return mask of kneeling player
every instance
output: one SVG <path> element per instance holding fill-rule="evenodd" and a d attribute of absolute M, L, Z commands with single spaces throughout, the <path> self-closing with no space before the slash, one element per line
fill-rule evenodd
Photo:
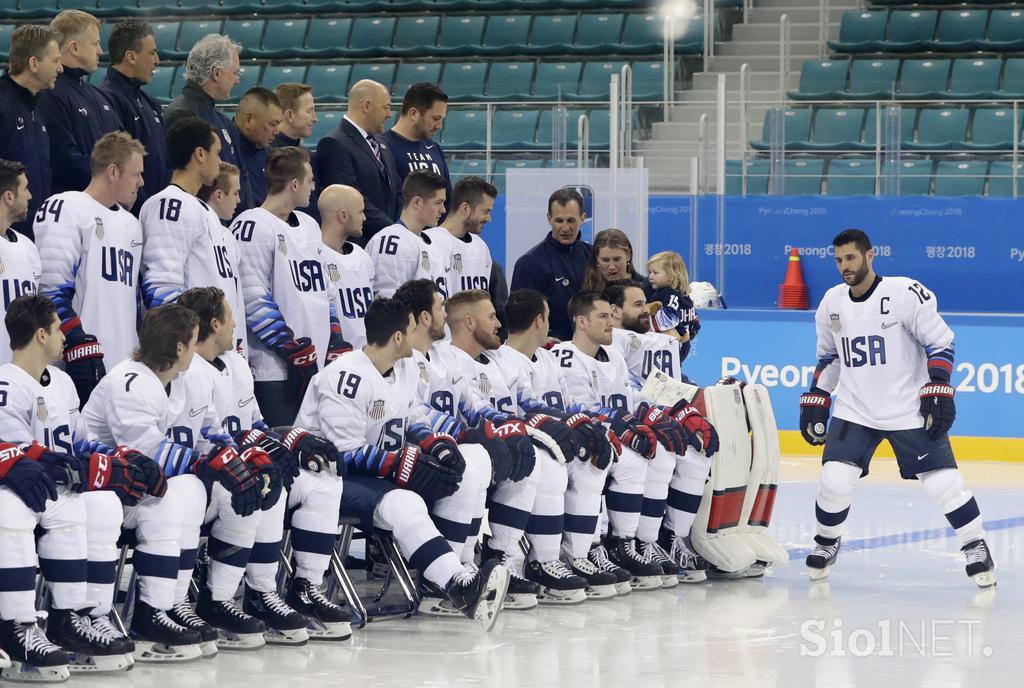
<path fill-rule="evenodd" d="M 409 307 L 400 300 L 386 298 L 373 301 L 365 317 L 367 344 L 362 350 L 345 353 L 314 378 L 300 409 L 298 424 L 324 435 L 338 448 L 348 472 L 340 513 L 359 517 L 362 530 L 389 530 L 412 568 L 419 570 L 426 579 L 443 590 L 455 606 L 490 630 L 501 610 L 508 583 L 507 572 L 495 562 L 485 562 L 479 569 L 462 563 L 429 518 L 424 500 L 433 501 L 453 494 L 461 478 L 465 464 L 450 436 L 432 434 L 427 428 L 407 429 L 407 416 L 413 404 L 417 382 L 412 367 L 395 365 L 412 354 L 414 321 Z"/>

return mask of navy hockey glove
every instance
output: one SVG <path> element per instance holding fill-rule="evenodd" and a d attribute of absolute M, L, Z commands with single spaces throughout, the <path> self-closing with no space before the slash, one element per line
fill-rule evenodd
<path fill-rule="evenodd" d="M 294 427 L 282 436 L 282 443 L 297 459 L 301 467 L 312 472 L 318 472 L 331 468 L 332 464 L 338 475 L 345 476 L 346 468 L 344 461 L 340 460 L 340 454 L 332 443 L 309 432 L 299 427 Z"/>
<path fill-rule="evenodd" d="M 167 480 L 160 465 L 150 457 L 132 448 L 124 446 L 118 446 L 111 456 L 127 462 L 127 473 L 145 486 L 145 494 L 157 497 L 163 497 L 167 489 Z M 106 489 L 115 489 L 113 476 Z M 92 466 L 90 462 L 90 476 L 94 475 Z"/>
<path fill-rule="evenodd" d="M 88 465 L 83 459 L 66 453 L 51 451 L 47 446 L 34 442 L 24 450 L 25 455 L 43 466 L 57 485 L 65 486 L 76 492 L 82 492 L 82 484 L 87 476 Z"/>
<path fill-rule="evenodd" d="M 511 419 L 503 422 L 495 427 L 495 433 L 506 442 L 512 457 L 512 467 L 508 479 L 516 483 L 531 474 L 534 469 L 536 458 L 532 442 L 528 434 L 525 423 L 517 419 Z"/>
<path fill-rule="evenodd" d="M 468 428 L 459 440 L 464 443 L 479 444 L 484 447 L 490 458 L 492 470 L 492 484 L 496 484 L 508 479 L 511 473 L 513 465 L 513 459 L 508 445 L 497 435 L 495 427 L 491 421 L 485 420 L 476 427 Z"/>
<path fill-rule="evenodd" d="M 563 464 L 576 457 L 575 448 L 572 441 L 572 429 L 562 421 L 550 415 L 542 413 L 535 413 L 528 416 L 527 425 L 530 431 L 530 437 L 536 445 L 547 449 L 555 460 Z"/>
<path fill-rule="evenodd" d="M 259 484 L 261 500 L 261 509 L 265 511 L 271 509 L 277 502 L 281 495 L 283 487 L 283 480 L 280 472 L 266 451 L 257 446 L 250 446 L 241 448 L 240 457 L 249 467 Z"/>
<path fill-rule="evenodd" d="M 672 407 L 672 415 L 677 420 L 687 433 L 687 444 L 702 452 L 709 458 L 719 451 L 720 440 L 717 432 L 713 425 L 696 408 L 685 401 L 682 400 Z"/>
<path fill-rule="evenodd" d="M 609 431 L 601 424 L 583 413 L 577 413 L 565 419 L 565 424 L 569 426 L 572 432 L 571 438 L 574 448 L 574 456 L 581 461 L 589 461 L 600 470 L 605 470 L 611 463 L 616 455 L 609 437 Z"/>
<path fill-rule="evenodd" d="M 687 441 L 687 433 L 676 419 L 659 408 L 643 401 L 638 407 L 635 414 L 643 424 L 650 428 L 654 432 L 657 439 L 666 449 L 675 454 L 681 454 L 685 452 Z"/>
<path fill-rule="evenodd" d="M 464 474 L 466 464 L 455 440 L 451 435 L 444 433 L 433 433 L 418 442 L 419 449 L 424 452 L 453 467 L 460 477 Z"/>
<path fill-rule="evenodd" d="M 816 387 L 812 387 L 808 392 L 802 394 L 800 398 L 800 416 L 799 420 L 801 436 L 811 445 L 821 445 L 825 443 L 829 418 L 829 411 L 831 404 L 831 399 L 828 393 Z"/>
<path fill-rule="evenodd" d="M 297 398 L 300 403 L 312 378 L 317 374 L 318 370 L 317 354 L 316 349 L 309 337 L 303 337 L 283 345 L 282 351 L 291 367 L 289 377 L 293 384 L 297 386 Z"/>
<path fill-rule="evenodd" d="M 461 480 L 461 475 L 454 467 L 432 455 L 420 451 L 418 447 L 408 445 L 395 454 L 393 481 L 397 486 L 416 492 L 428 503 L 450 496 L 456 491 Z"/>
<path fill-rule="evenodd" d="M 268 455 L 276 468 L 285 488 L 290 488 L 294 480 L 299 474 L 299 464 L 297 458 L 279 441 L 261 430 L 255 428 L 238 433 L 234 439 L 241 448 L 257 447 Z"/>
<path fill-rule="evenodd" d="M 103 361 L 104 355 L 100 344 L 95 336 L 86 334 L 76 339 L 70 337 L 65 343 L 65 349 L 63 355 L 66 373 L 71 377 L 77 391 L 81 406 L 85 404 L 94 389 L 107 372 Z"/>
<path fill-rule="evenodd" d="M 231 493 L 232 509 L 240 516 L 249 516 L 261 507 L 261 485 L 234 446 L 215 447 L 209 454 L 200 458 L 193 466 L 193 472 L 210 487 L 216 481 Z"/>
<path fill-rule="evenodd" d="M 947 382 L 939 380 L 935 380 L 923 386 L 920 391 L 920 408 L 921 414 L 924 419 L 924 427 L 929 437 L 936 439 L 948 432 L 955 419 L 954 388 Z"/>
<path fill-rule="evenodd" d="M 27 507 L 36 512 L 42 513 L 45 509 L 47 500 L 56 500 L 58 496 L 56 484 L 46 467 L 27 458 L 20 448 L 10 443 L 0 443 L 0 485 L 7 487 L 19 497 Z"/>
<path fill-rule="evenodd" d="M 326 362 L 328 365 L 343 354 L 351 351 L 352 347 L 350 343 L 344 339 L 342 332 L 339 327 L 336 331 L 332 325 L 332 331 L 330 335 L 326 357 Z"/>
<path fill-rule="evenodd" d="M 642 423 L 632 414 L 619 412 L 607 418 L 611 429 L 621 443 L 647 459 L 652 459 L 656 452 L 657 438 L 653 430 Z"/>

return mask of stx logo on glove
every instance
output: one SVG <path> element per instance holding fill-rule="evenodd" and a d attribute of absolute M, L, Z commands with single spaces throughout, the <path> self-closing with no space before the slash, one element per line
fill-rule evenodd
<path fill-rule="evenodd" d="M 495 427 L 495 434 L 503 439 L 507 440 L 513 438 L 525 436 L 526 432 L 525 425 L 520 421 L 507 421 L 506 423 Z"/>
<path fill-rule="evenodd" d="M 0 449 L 0 464 L 6 463 L 9 461 L 16 461 L 23 456 L 23 452 L 14 445 L 9 445 Z"/>

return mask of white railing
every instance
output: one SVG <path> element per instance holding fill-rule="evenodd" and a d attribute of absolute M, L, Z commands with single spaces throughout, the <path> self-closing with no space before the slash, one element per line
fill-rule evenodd
<path fill-rule="evenodd" d="M 663 118 L 665 122 L 670 120 L 675 101 L 674 77 L 675 69 L 674 18 L 671 13 L 667 12 L 664 17 L 663 30 Z"/>
<path fill-rule="evenodd" d="M 779 86 L 779 101 L 784 102 L 787 96 L 790 55 L 790 22 L 787 14 L 783 14 L 780 18 L 779 72 L 780 83 Z"/>
<path fill-rule="evenodd" d="M 621 92 L 619 105 L 620 117 L 620 129 L 622 137 L 620 148 L 620 167 L 627 167 L 632 165 L 633 149 L 633 91 L 631 65 L 626 64 L 621 68 L 619 85 Z"/>
<path fill-rule="evenodd" d="M 819 59 L 824 59 L 827 54 L 827 42 L 829 38 L 830 26 L 830 0 L 819 0 L 818 37 L 818 55 Z"/>
<path fill-rule="evenodd" d="M 707 70 L 710 64 L 709 62 L 710 58 L 714 57 L 714 21 L 715 13 L 714 0 L 703 0 L 703 15 L 704 19 L 703 26 L 703 35 L 704 39 L 703 54 L 704 66 Z"/>
<path fill-rule="evenodd" d="M 745 150 L 750 139 L 749 132 L 749 109 L 750 69 L 749 64 L 745 63 L 741 65 L 740 73 L 739 96 L 739 115 L 740 141 L 743 150 Z M 741 190 L 742 194 L 746 195 L 746 165 L 742 164 L 745 160 L 745 156 L 741 163 Z"/>
<path fill-rule="evenodd" d="M 589 167 L 590 141 L 589 117 L 585 114 L 581 114 L 578 118 L 577 123 L 578 144 L 577 149 L 577 169 L 583 169 Z"/>

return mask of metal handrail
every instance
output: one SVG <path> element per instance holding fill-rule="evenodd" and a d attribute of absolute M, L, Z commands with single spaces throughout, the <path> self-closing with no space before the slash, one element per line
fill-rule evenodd
<path fill-rule="evenodd" d="M 780 30 L 779 67 L 780 82 L 779 87 L 779 99 L 781 103 L 785 101 L 788 88 L 789 63 L 790 59 L 789 47 L 790 31 L 790 24 L 788 14 L 783 14 L 780 18 Z"/>
<path fill-rule="evenodd" d="M 746 156 L 745 152 L 749 144 L 749 106 L 748 108 L 750 69 L 749 64 L 743 63 L 740 69 L 739 99 L 740 135 L 741 146 L 744 154 L 741 158 L 741 194 L 746 195 Z"/>
<path fill-rule="evenodd" d="M 581 114 L 577 121 L 578 142 L 577 151 L 577 169 L 583 169 L 589 167 L 590 141 L 589 117 L 585 114 Z"/>
<path fill-rule="evenodd" d="M 632 98 L 633 92 L 631 66 L 625 63 L 620 72 L 620 89 L 621 93 L 620 104 L 620 118 L 623 141 L 620 149 L 622 158 L 622 168 L 631 165 L 633 142 L 633 119 L 632 114 L 633 102 Z"/>
<path fill-rule="evenodd" d="M 702 194 L 707 187 L 707 160 L 708 156 L 707 152 L 708 138 L 707 134 L 708 128 L 708 116 L 706 113 L 701 115 L 699 119 L 698 138 L 698 159 L 699 163 L 698 176 L 698 192 Z"/>
<path fill-rule="evenodd" d="M 619 84 L 620 74 L 612 74 L 610 78 L 609 101 L 610 150 L 609 161 L 609 165 L 610 169 L 614 170 L 618 169 L 621 155 L 620 143 L 621 139 L 619 134 L 620 126 L 619 118 L 620 114 L 619 100 L 620 92 Z"/>
<path fill-rule="evenodd" d="M 819 0 L 818 53 L 819 59 L 824 59 L 827 54 L 827 43 L 829 35 L 830 23 L 830 0 Z"/>
<path fill-rule="evenodd" d="M 669 12 L 664 15 L 663 32 L 663 121 L 669 121 L 671 116 L 671 110 L 674 105 L 674 16 Z"/>
<path fill-rule="evenodd" d="M 704 44 L 703 48 L 704 70 L 709 69 L 709 59 L 714 57 L 714 19 L 715 13 L 714 4 L 714 0 L 704 0 L 703 5 L 703 15 L 704 19 L 703 28 Z"/>
<path fill-rule="evenodd" d="M 726 105 L 726 77 L 725 73 L 719 73 L 717 79 L 717 121 L 718 127 L 716 133 L 716 193 L 723 196 L 725 192 L 726 139 L 727 112 Z"/>

